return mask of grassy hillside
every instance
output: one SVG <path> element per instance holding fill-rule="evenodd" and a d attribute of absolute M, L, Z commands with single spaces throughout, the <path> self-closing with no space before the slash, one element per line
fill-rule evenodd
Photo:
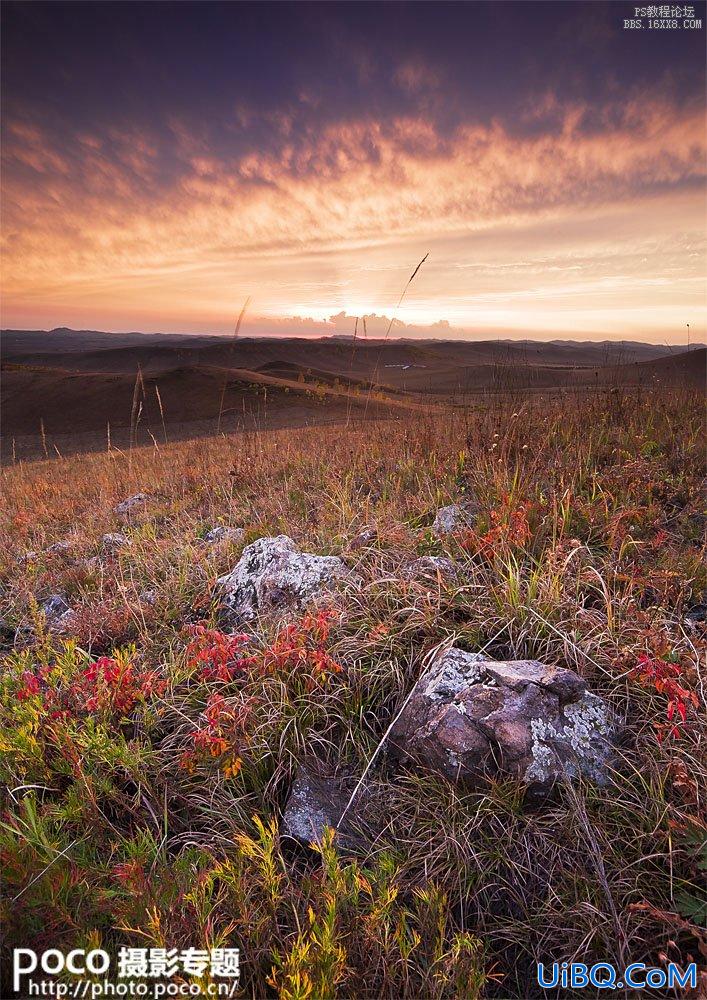
<path fill-rule="evenodd" d="M 688 962 L 705 956 L 700 855 L 705 840 L 705 733 L 700 672 L 707 636 L 695 607 L 706 599 L 703 400 L 696 393 L 658 388 L 647 397 L 619 390 L 574 398 L 570 406 L 499 395 L 477 408 L 341 426 L 258 432 L 12 466 L 5 473 L 2 518 L 2 780 L 7 785 L 0 834 L 6 889 L 3 915 L 6 947 L 241 947 L 241 996 L 256 998 L 531 998 L 544 995 L 534 980 L 536 961 Z M 433 648 L 450 639 L 463 649 L 572 667 L 626 722 L 612 783 L 560 788 L 545 802 L 526 801 L 522 785 L 508 779 L 471 792 L 411 766 L 393 769 L 383 750 L 365 780 L 379 825 L 376 840 L 357 857 L 295 847 L 278 837 L 282 810 L 299 763 L 313 761 L 331 773 L 360 776 Z M 213 585 L 254 538 L 283 532 L 309 552 L 340 555 L 363 578 L 362 590 L 339 595 L 322 614 L 258 623 L 240 646 L 220 624 Z M 438 507 L 473 497 L 481 511 L 474 527 L 439 541 L 429 530 Z M 410 579 L 406 566 L 425 554 L 447 555 L 458 563 L 457 578 Z M 57 593 L 74 609 L 61 635 L 48 629 L 39 605 Z M 245 528 L 239 543 L 204 544 L 204 535 L 217 524 Z M 149 500 L 121 518 L 115 504 L 141 491 Z M 109 552 L 101 538 L 122 531 L 130 543 Z"/>
<path fill-rule="evenodd" d="M 3 346 L 0 454 L 7 460 L 23 460 L 101 449 L 109 442 L 116 447 L 178 440 L 245 428 L 269 429 L 317 424 L 350 423 L 351 416 L 384 417 L 441 405 L 464 409 L 485 396 L 530 391 L 552 397 L 611 386 L 704 388 L 707 373 L 705 348 L 669 355 L 665 347 L 636 344 L 514 344 L 499 342 L 347 341 L 264 338 L 246 339 L 169 337 L 163 336 L 20 332 L 4 331 Z M 82 352 L 76 347 L 83 339 L 89 348 Z"/>

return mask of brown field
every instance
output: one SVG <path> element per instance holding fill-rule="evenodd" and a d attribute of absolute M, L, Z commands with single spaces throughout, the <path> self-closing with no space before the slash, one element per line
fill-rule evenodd
<path fill-rule="evenodd" d="M 479 404 L 483 397 L 511 392 L 545 394 L 548 399 L 609 386 L 704 386 L 705 349 L 670 353 L 666 347 L 641 344 L 368 341 L 281 339 L 239 340 L 151 335 L 116 335 L 64 332 L 3 332 L 2 409 L 2 456 L 7 461 L 118 447 L 207 436 L 217 431 L 265 429 L 339 423 L 386 416 L 396 420 L 418 411 Z"/>

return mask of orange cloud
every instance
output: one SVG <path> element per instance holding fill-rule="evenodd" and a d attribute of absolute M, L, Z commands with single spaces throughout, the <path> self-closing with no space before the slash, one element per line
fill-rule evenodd
<path fill-rule="evenodd" d="M 285 111 L 271 126 L 279 137 L 278 151 L 216 156 L 206 137 L 172 121 L 166 168 L 163 137 L 113 129 L 100 136 L 82 136 L 70 153 L 55 148 L 47 134 L 22 122 L 10 123 L 4 154 L 4 318 L 52 315 L 61 323 L 69 315 L 114 317 L 114 322 L 195 324 L 230 326 L 230 314 L 245 294 L 253 294 L 266 314 L 276 316 L 385 311 L 419 250 L 435 248 L 419 293 L 407 300 L 426 324 L 444 318 L 461 327 L 483 326 L 540 330 L 559 321 L 586 330 L 638 331 L 643 323 L 656 338 L 671 325 L 673 314 L 688 312 L 696 328 L 706 315 L 697 277 L 704 266 L 703 235 L 695 222 L 705 173 L 705 130 L 702 112 L 665 103 L 629 101 L 620 108 L 590 109 L 577 104 L 560 110 L 552 101 L 537 109 L 537 116 L 560 113 L 560 124 L 551 130 L 511 130 L 498 123 L 465 126 L 445 136 L 424 116 L 352 121 L 315 131 L 299 128 Z M 400 86 L 432 86 L 420 67 L 399 68 Z M 659 247 L 670 246 L 668 287 L 644 279 L 666 265 Z"/>

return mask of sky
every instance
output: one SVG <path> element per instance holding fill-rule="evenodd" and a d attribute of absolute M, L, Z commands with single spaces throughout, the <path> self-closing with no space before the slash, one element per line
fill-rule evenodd
<path fill-rule="evenodd" d="M 228 333 L 248 297 L 243 335 L 353 333 L 356 317 L 366 317 L 368 335 L 384 333 L 393 318 L 392 336 L 629 339 L 679 344 L 689 322 L 693 340 L 707 340 L 706 262 L 705 2 L 692 5 L 703 26 L 671 29 L 624 29 L 636 7 L 621 2 L 363 3 L 5 3 L 2 8 L 2 326 L 9 327 Z M 427 253 L 428 257 L 397 306 L 410 273 Z"/>

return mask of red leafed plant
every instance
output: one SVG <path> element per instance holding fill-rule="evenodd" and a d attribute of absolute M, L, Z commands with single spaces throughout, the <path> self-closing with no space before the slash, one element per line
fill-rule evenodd
<path fill-rule="evenodd" d="M 113 876 L 121 882 L 135 891 L 145 891 L 148 880 L 143 864 L 140 861 L 134 860 L 129 861 L 117 864 L 111 869 Z"/>
<path fill-rule="evenodd" d="M 524 546 L 530 541 L 531 531 L 528 516 L 532 509 L 532 503 L 525 501 L 520 502 L 515 506 L 511 506 L 511 497 L 504 494 L 500 507 L 489 512 L 490 526 L 484 533 L 471 529 L 465 533 L 460 542 L 462 547 L 473 554 L 487 556 L 500 547 L 519 548 Z"/>
<path fill-rule="evenodd" d="M 269 646 L 255 655 L 242 656 L 242 647 L 248 640 L 247 635 L 229 635 L 202 625 L 191 626 L 187 655 L 189 665 L 198 670 L 201 681 L 217 680 L 228 682 L 238 677 L 288 675 L 291 680 L 303 681 L 307 692 L 327 681 L 330 675 L 341 672 L 342 668 L 326 650 L 332 620 L 337 616 L 332 610 L 321 610 L 315 613 L 306 614 L 296 622 L 286 626 Z M 209 697 L 202 715 L 203 722 L 188 736 L 190 744 L 180 757 L 179 766 L 191 774 L 199 763 L 216 758 L 226 777 L 235 775 L 241 767 L 240 753 L 249 740 L 249 722 L 258 698 L 251 696 L 241 703 L 225 699 L 220 693 L 213 693 Z"/>
<path fill-rule="evenodd" d="M 326 609 L 306 614 L 299 620 L 286 626 L 270 646 L 254 655 L 242 656 L 242 648 L 250 639 L 244 634 L 229 635 L 201 624 L 189 626 L 188 632 L 191 637 L 187 647 L 187 660 L 190 667 L 199 671 L 200 680 L 220 680 L 227 682 L 242 674 L 255 670 L 264 675 L 270 675 L 279 671 L 293 671 L 300 675 L 306 675 L 315 682 L 343 669 L 326 650 L 332 620 L 337 616 L 334 611 Z"/>
<path fill-rule="evenodd" d="M 180 767 L 190 773 L 194 771 L 196 764 L 205 759 L 224 759 L 220 762 L 226 777 L 234 776 L 240 770 L 241 760 L 239 753 L 249 740 L 248 725 L 251 718 L 253 706 L 253 699 L 241 704 L 229 702 L 220 694 L 216 693 L 209 697 L 203 714 L 204 724 L 191 733 L 190 738 L 192 747 L 184 751 L 180 759 Z"/>
<path fill-rule="evenodd" d="M 218 679 L 226 683 L 234 678 L 237 673 L 254 666 L 258 659 L 254 656 L 241 656 L 242 647 L 248 643 L 248 636 L 243 634 L 228 635 L 216 629 L 210 629 L 201 623 L 187 627 L 191 637 L 187 647 L 187 660 L 190 667 L 198 671 L 202 680 Z"/>
<path fill-rule="evenodd" d="M 631 677 L 639 682 L 644 687 L 653 689 L 667 698 L 666 722 L 657 724 L 657 737 L 661 742 L 667 734 L 673 738 L 680 738 L 681 729 L 686 724 L 688 715 L 699 704 L 696 694 L 681 683 L 683 672 L 679 664 L 666 661 L 642 652 L 638 657 L 636 665 L 631 673 Z"/>
<path fill-rule="evenodd" d="M 72 693 L 79 708 L 83 707 L 88 712 L 96 712 L 113 715 L 127 715 L 135 705 L 153 694 L 163 693 L 166 685 L 156 671 L 139 669 L 135 664 L 104 656 L 89 664 L 75 680 Z"/>
<path fill-rule="evenodd" d="M 266 671 L 272 673 L 279 669 L 292 671 L 305 676 L 311 684 L 315 684 L 331 674 L 341 672 L 342 668 L 325 649 L 329 637 L 332 620 L 337 616 L 333 610 L 320 610 L 319 612 L 305 615 L 297 622 L 287 626 L 278 636 L 274 643 L 265 651 L 264 660 Z"/>
<path fill-rule="evenodd" d="M 119 654 L 114 657 L 104 656 L 88 663 L 69 676 L 59 667 L 42 667 L 36 671 L 26 670 L 21 674 L 22 685 L 15 693 L 19 701 L 35 698 L 37 711 L 52 718 L 78 718 L 88 715 L 99 715 L 105 719 L 126 717 L 138 703 L 165 692 L 166 683 L 157 671 L 142 668 L 125 655 Z"/>
<path fill-rule="evenodd" d="M 32 697 L 39 696 L 41 693 L 40 679 L 41 673 L 35 674 L 28 670 L 24 670 L 21 675 L 23 686 L 16 691 L 16 696 L 18 700 L 22 701 Z"/>

